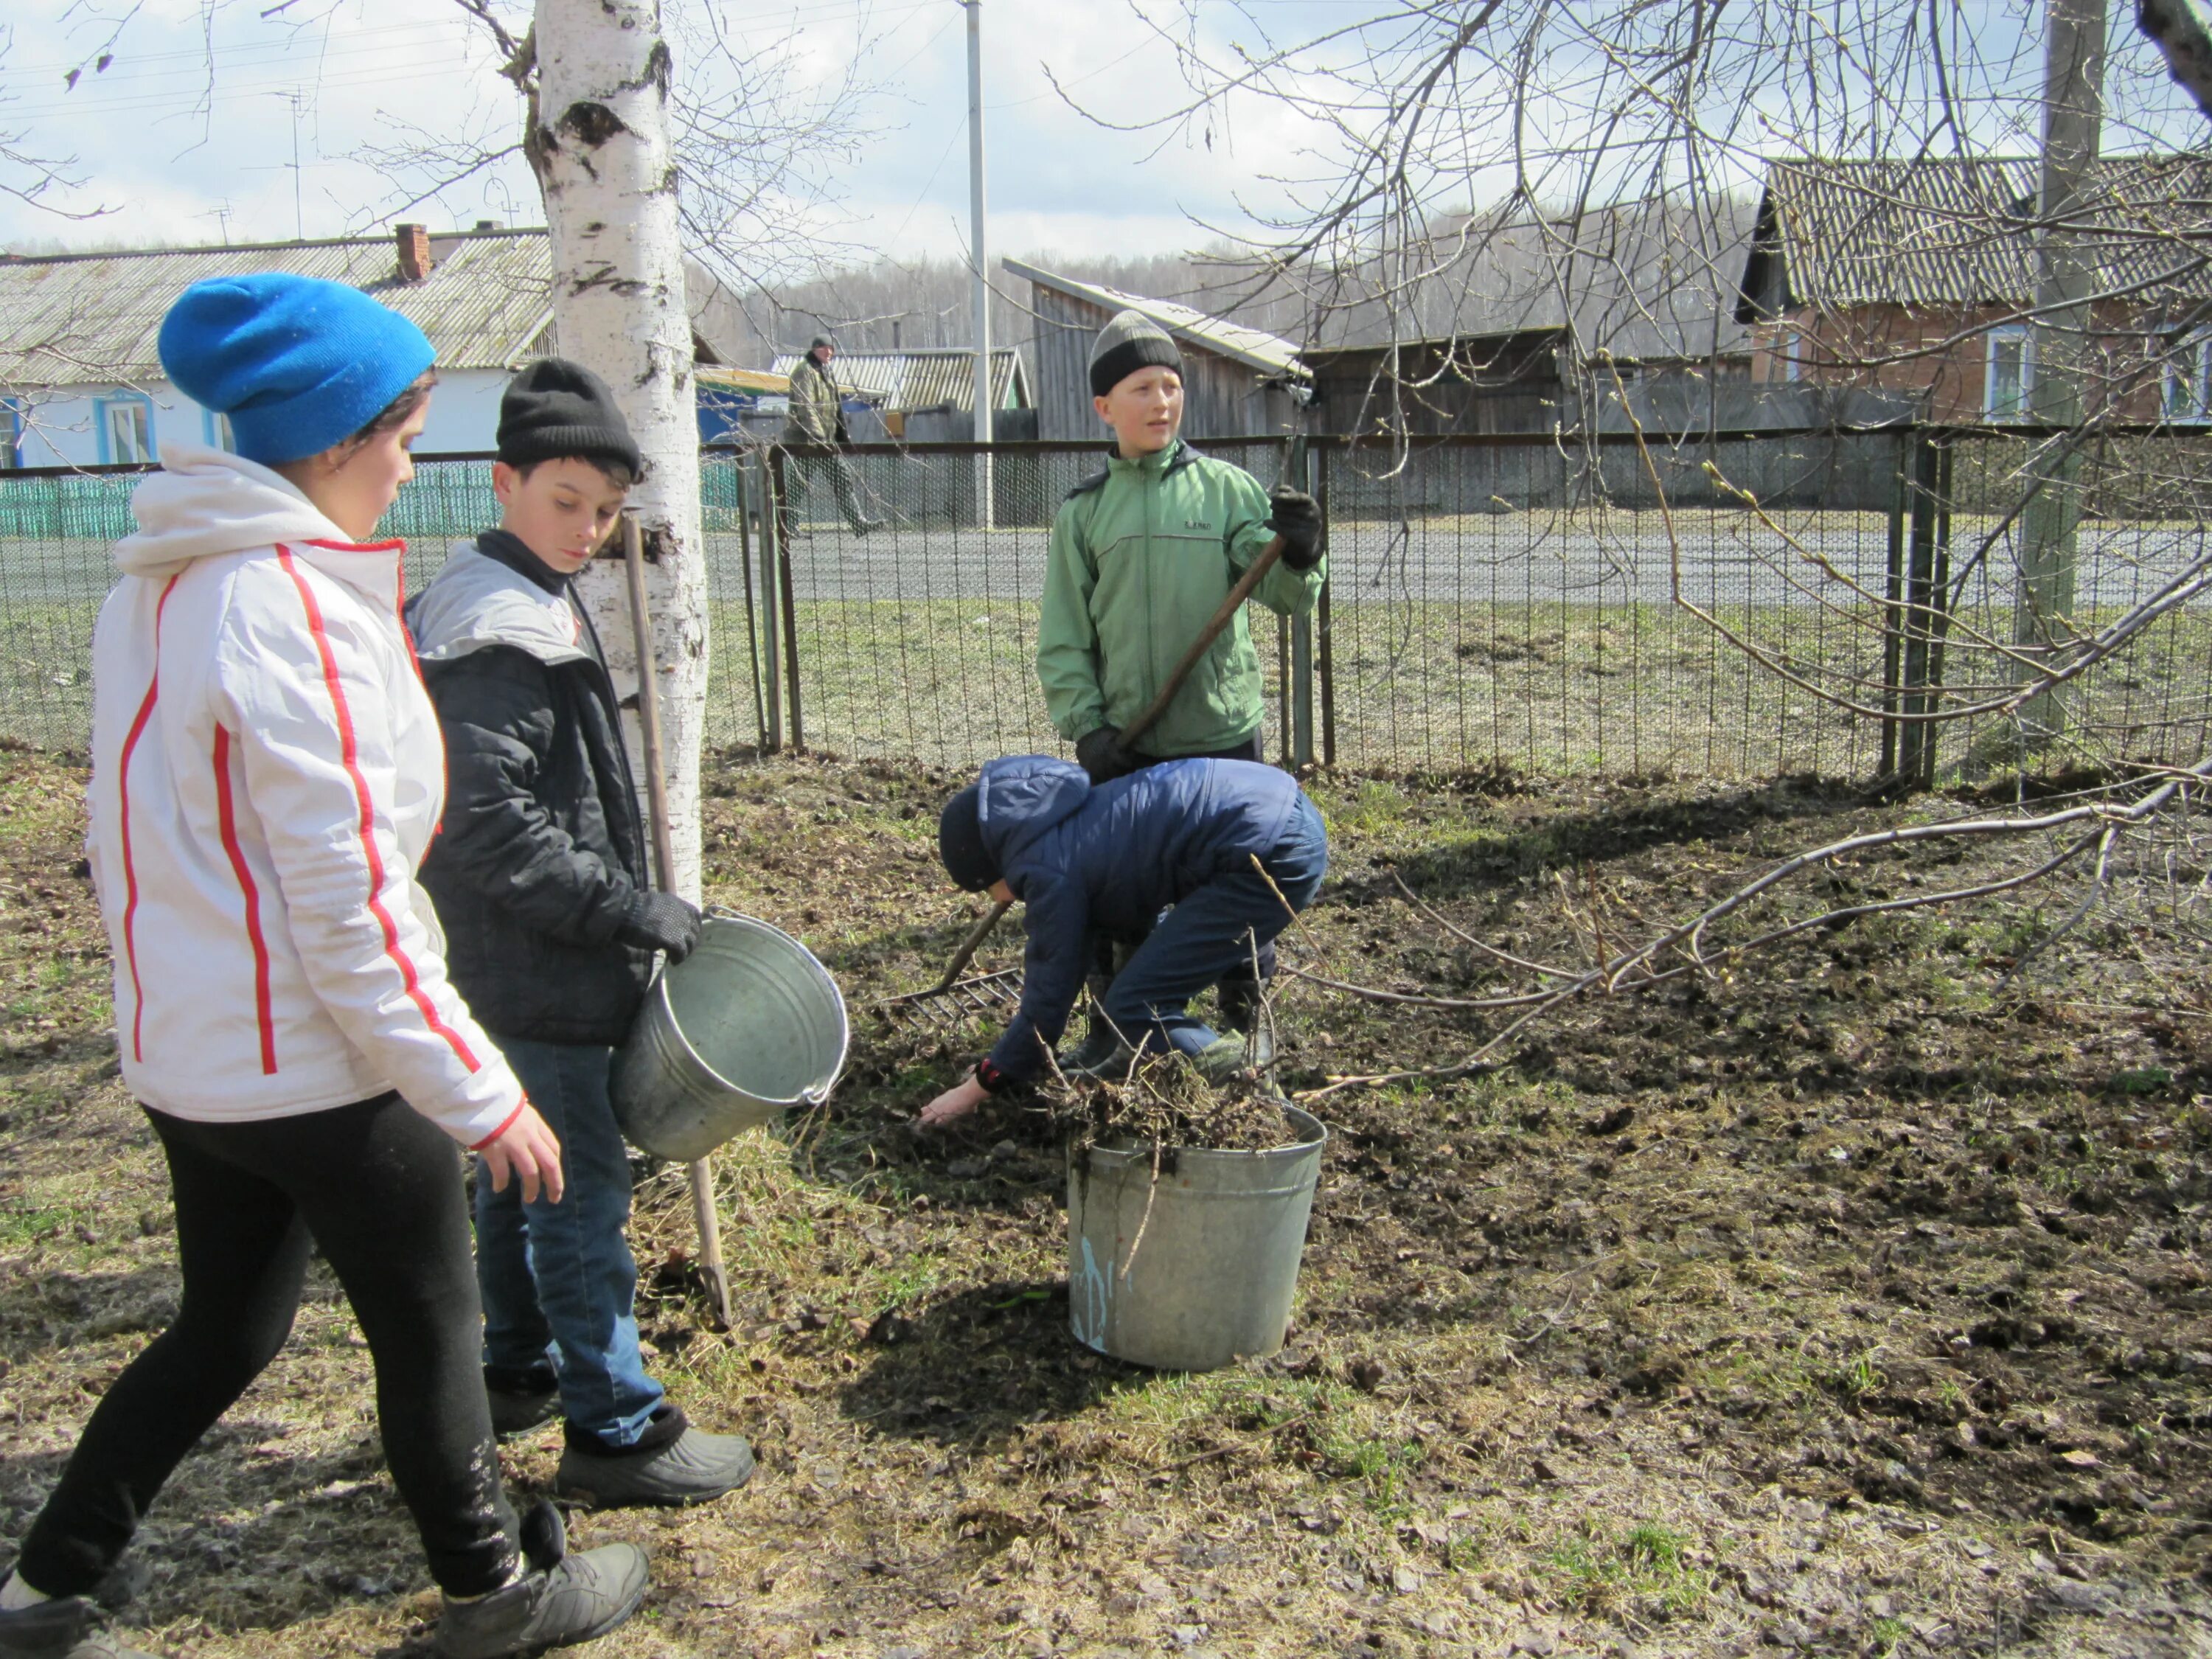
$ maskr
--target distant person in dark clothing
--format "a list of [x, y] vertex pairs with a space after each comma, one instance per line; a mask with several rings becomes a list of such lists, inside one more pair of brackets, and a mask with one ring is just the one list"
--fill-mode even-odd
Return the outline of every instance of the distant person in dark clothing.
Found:
[[1091, 1075], [1121, 1076], [1139, 1054], [1176, 1050], [1211, 1081], [1224, 1081], [1249, 1063], [1246, 1039], [1218, 1034], [1188, 1011], [1188, 1001], [1279, 933], [1314, 899], [1328, 865], [1327, 836], [1319, 812], [1289, 774], [1256, 763], [1196, 759], [1167, 762], [1097, 787], [1080, 767], [1049, 757], [995, 759], [940, 815], [939, 855], [959, 887], [1025, 904], [1028, 934], [1023, 996], [1014, 1020], [971, 1076], [929, 1103], [921, 1126], [938, 1128], [969, 1114], [992, 1092], [1045, 1074], [1090, 967], [1093, 930], [1143, 940], [1108, 991], [1103, 1013], [1124, 1045], [1089, 1068]]
[[[808, 353], [791, 372], [788, 413], [782, 441], [795, 446], [842, 446], [849, 441], [839, 389], [829, 368], [836, 355], [835, 341], [823, 335], [812, 340]], [[787, 537], [806, 495], [825, 473], [834, 489], [840, 511], [857, 536], [879, 527], [882, 521], [867, 517], [860, 507], [853, 471], [842, 454], [793, 454], [785, 472], [786, 492], [782, 523]]]

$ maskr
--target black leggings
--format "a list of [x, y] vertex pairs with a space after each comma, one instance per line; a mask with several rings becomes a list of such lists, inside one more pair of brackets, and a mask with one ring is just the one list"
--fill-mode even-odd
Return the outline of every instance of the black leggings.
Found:
[[170, 1164], [183, 1289], [179, 1315], [106, 1390], [23, 1546], [18, 1565], [27, 1583], [52, 1596], [89, 1593], [119, 1558], [168, 1474], [283, 1347], [299, 1304], [312, 1240], [331, 1264], [356, 1314], [374, 1361], [380, 1427], [393, 1481], [414, 1516], [436, 1583], [452, 1595], [479, 1595], [501, 1585], [516, 1565], [514, 1516], [504, 1497], [480, 1367], [482, 1327], [460, 1160], [453, 1140], [393, 1093], [375, 1099], [287, 1118], [236, 1123], [199, 1123], [148, 1110]]

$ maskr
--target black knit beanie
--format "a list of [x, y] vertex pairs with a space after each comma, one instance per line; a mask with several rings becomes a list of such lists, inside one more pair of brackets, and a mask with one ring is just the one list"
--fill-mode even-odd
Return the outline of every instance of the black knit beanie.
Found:
[[969, 785], [953, 796], [941, 811], [939, 825], [939, 858], [957, 886], [966, 891], [981, 891], [1001, 875], [984, 845], [980, 827], [980, 785]]
[[1116, 314], [1097, 337], [1089, 362], [1089, 380], [1094, 397], [1104, 397], [1121, 380], [1142, 368], [1155, 366], [1169, 368], [1181, 374], [1184, 364], [1174, 339], [1155, 321], [1135, 310], [1125, 310]]
[[514, 377], [503, 395], [496, 434], [497, 459], [515, 466], [567, 458], [617, 464], [635, 477], [642, 472], [642, 457], [605, 383], [588, 368], [566, 359], [547, 358], [532, 362]]

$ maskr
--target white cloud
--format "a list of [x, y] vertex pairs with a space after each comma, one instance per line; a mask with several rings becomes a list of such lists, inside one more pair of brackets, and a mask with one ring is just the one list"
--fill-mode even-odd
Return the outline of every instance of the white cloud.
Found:
[[[398, 123], [441, 133], [502, 132], [515, 118], [513, 95], [494, 73], [489, 46], [447, 0], [337, 0], [301, 25], [264, 19], [253, 3], [219, 7], [204, 38], [199, 0], [151, 0], [125, 33], [112, 68], [64, 90], [61, 68], [102, 39], [100, 19], [70, 0], [14, 0], [12, 40], [0, 69], [0, 131], [21, 130], [49, 151], [75, 155], [88, 183], [71, 202], [117, 207], [111, 216], [76, 225], [0, 198], [0, 243], [269, 240], [368, 231], [388, 221], [404, 193], [362, 158], [365, 148], [397, 142]], [[987, 0], [983, 9], [989, 197], [994, 252], [1141, 253], [1205, 240], [1191, 221], [1243, 225], [1239, 203], [1280, 199], [1262, 175], [1292, 155], [1302, 136], [1280, 108], [1245, 108], [1210, 150], [1183, 134], [1109, 132], [1066, 105], [1045, 66], [1091, 111], [1130, 122], [1170, 109], [1184, 95], [1170, 47], [1110, 0]], [[876, 135], [834, 181], [842, 202], [822, 216], [833, 237], [902, 257], [963, 252], [967, 242], [966, 41], [963, 12], [951, 0], [723, 0], [721, 27], [739, 51], [785, 52], [804, 82], [832, 85], [861, 52], [860, 81], [874, 88], [862, 120]], [[484, 216], [530, 224], [543, 218], [533, 184], [518, 158], [414, 210], [434, 223]], [[294, 119], [286, 94], [302, 94], [297, 219], [292, 167]], [[213, 97], [208, 92], [208, 42], [214, 46]]]

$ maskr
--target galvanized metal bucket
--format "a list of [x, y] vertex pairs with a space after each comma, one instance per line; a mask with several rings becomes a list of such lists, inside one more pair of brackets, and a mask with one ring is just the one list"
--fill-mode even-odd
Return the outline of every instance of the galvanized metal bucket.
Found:
[[1163, 1153], [1156, 1187], [1151, 1145], [1072, 1150], [1067, 1170], [1071, 1329], [1079, 1342], [1116, 1358], [1161, 1370], [1204, 1370], [1279, 1351], [1284, 1343], [1327, 1131], [1312, 1115], [1285, 1104], [1291, 1140], [1281, 1147], [1251, 1152], [1173, 1148]]
[[801, 943], [766, 922], [717, 912], [704, 921], [700, 944], [685, 960], [659, 975], [615, 1064], [612, 1095], [617, 1121], [629, 1141], [648, 1154], [679, 1163], [697, 1160], [747, 1127], [769, 1121], [793, 1106], [818, 1104], [828, 1096], [846, 1058], [849, 1028], [842, 993], [826, 969]]

